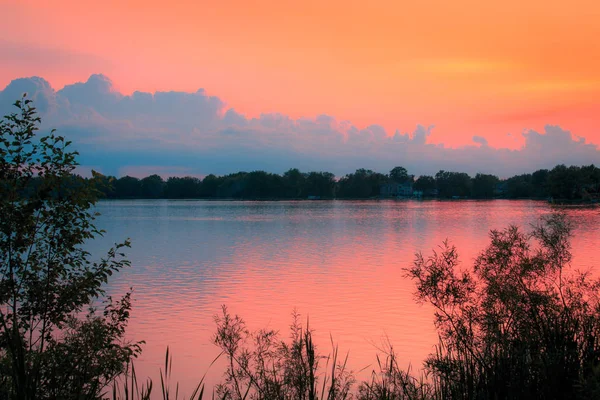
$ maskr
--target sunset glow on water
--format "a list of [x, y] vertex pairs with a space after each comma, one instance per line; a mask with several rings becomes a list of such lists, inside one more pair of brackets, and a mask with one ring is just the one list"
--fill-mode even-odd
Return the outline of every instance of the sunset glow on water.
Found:
[[[437, 341], [431, 307], [414, 302], [414, 284], [404, 276], [403, 268], [410, 267], [417, 250], [427, 254], [447, 237], [457, 248], [464, 267], [470, 267], [475, 256], [488, 244], [487, 231], [515, 224], [527, 228], [552, 210], [546, 203], [530, 201], [453, 201], [281, 202], [142, 201], [105, 201], [97, 205], [101, 215], [97, 224], [108, 231], [104, 238], [93, 243], [93, 254], [126, 237], [132, 238], [132, 247], [127, 253], [133, 265], [111, 280], [110, 293], [122, 293], [130, 287], [134, 287], [134, 303], [128, 337], [146, 341], [141, 358], [136, 363], [137, 376], [157, 379], [167, 345], [173, 355], [173, 374], [187, 393], [207, 371], [208, 388], [220, 381], [224, 366], [219, 362], [207, 369], [219, 350], [211, 341], [215, 328], [213, 317], [224, 303], [232, 313], [242, 316], [251, 330], [266, 328], [279, 330], [283, 338], [287, 339], [294, 309], [310, 321], [318, 348], [324, 356], [331, 351], [330, 334], [342, 354], [349, 352], [349, 367], [364, 380], [375, 367], [376, 356], [388, 341], [398, 353], [400, 366], [418, 369]], [[588, 269], [598, 264], [596, 249], [600, 235], [600, 213], [596, 208], [569, 211], [576, 227], [573, 243], [574, 267]]]

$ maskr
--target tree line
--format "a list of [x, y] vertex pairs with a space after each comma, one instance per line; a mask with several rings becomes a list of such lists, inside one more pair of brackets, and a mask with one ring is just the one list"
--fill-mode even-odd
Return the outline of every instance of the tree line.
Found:
[[333, 199], [364, 199], [380, 197], [382, 184], [402, 184], [426, 197], [487, 199], [498, 198], [518, 199], [523, 198], [545, 199], [550, 198], [575, 201], [597, 198], [600, 190], [600, 168], [593, 165], [585, 166], [572, 166], [558, 165], [552, 169], [541, 169], [532, 173], [513, 176], [507, 179], [501, 179], [495, 175], [479, 173], [473, 177], [466, 173], [441, 170], [433, 176], [423, 175], [416, 178], [403, 167], [396, 167], [386, 174], [366, 169], [359, 169], [338, 179], [331, 172], [303, 172], [294, 168], [281, 175], [263, 171], [241, 172], [220, 176], [210, 174], [202, 179], [195, 177], [171, 177], [165, 180], [156, 174], [140, 179], [129, 176], [119, 178], [104, 175], [101, 196], [110, 199], [191, 199], [195, 198], [212, 199], [303, 199], [310, 198]]

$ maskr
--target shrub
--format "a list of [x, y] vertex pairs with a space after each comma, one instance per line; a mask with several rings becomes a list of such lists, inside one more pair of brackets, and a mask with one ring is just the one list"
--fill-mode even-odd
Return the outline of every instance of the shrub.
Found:
[[[350, 398], [350, 389], [354, 381], [352, 374], [346, 367], [347, 358], [338, 363], [338, 348], [334, 346], [331, 354], [327, 357], [318, 355], [312, 339], [312, 332], [309, 327], [303, 328], [299, 321], [299, 316], [294, 311], [290, 342], [282, 341], [277, 332], [272, 330], [260, 330], [256, 332], [249, 332], [246, 328], [245, 323], [239, 316], [231, 316], [224, 305], [221, 315], [215, 317], [217, 332], [214, 338], [215, 344], [220, 347], [228, 365], [223, 383], [216, 387], [217, 398], [235, 400], [246, 399], [333, 400]], [[318, 370], [323, 360], [325, 364], [324, 371]]]
[[[103, 233], [94, 226], [95, 215], [91, 210], [96, 200], [98, 175], [88, 181], [73, 175], [77, 153], [70, 150], [70, 143], [53, 131], [47, 136], [37, 137], [40, 120], [31, 102], [25, 98], [15, 103], [19, 111], [5, 117], [0, 124], [0, 397], [17, 399], [98, 398], [112, 381], [124, 371], [126, 363], [140, 351], [140, 343], [125, 342], [123, 338], [131, 304], [129, 292], [117, 302], [104, 297], [103, 285], [113, 273], [130, 264], [120, 251], [129, 245], [127, 241], [117, 245], [99, 262], [90, 261], [91, 256], [83, 247], [84, 243]], [[104, 302], [101, 310], [91, 306]]]
[[501, 231], [493, 230], [490, 234], [491, 244], [476, 260], [473, 271], [459, 271], [457, 249], [446, 242], [438, 252], [426, 258], [418, 253], [414, 266], [407, 272], [417, 283], [417, 300], [431, 304], [435, 309], [435, 323], [440, 335], [438, 351], [427, 359], [425, 366], [432, 376], [442, 398], [481, 399], [497, 398], [508, 399], [561, 399], [594, 398], [598, 385], [598, 367], [600, 363], [600, 303], [598, 297], [600, 282], [590, 278], [588, 273], [576, 271], [571, 268], [570, 240], [572, 227], [564, 215], [555, 214], [546, 218], [528, 234], [513, 226]]

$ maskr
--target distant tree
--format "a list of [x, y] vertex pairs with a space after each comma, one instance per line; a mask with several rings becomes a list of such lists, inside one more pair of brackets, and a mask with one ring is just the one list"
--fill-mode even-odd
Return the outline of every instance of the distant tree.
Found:
[[413, 175], [409, 175], [407, 171], [404, 167], [397, 166], [392, 169], [389, 174], [389, 177], [392, 182], [401, 183], [411, 182], [415, 179]]
[[521, 175], [514, 176], [506, 180], [506, 196], [511, 199], [526, 198], [531, 198], [534, 194], [534, 188], [532, 184], [532, 174], [523, 174]]
[[305, 187], [304, 196], [318, 196], [322, 198], [333, 198], [335, 194], [335, 177], [332, 173], [326, 172], [310, 172], [306, 177], [305, 183]]
[[494, 175], [484, 174], [478, 173], [472, 181], [472, 197], [480, 199], [484, 199], [485, 198], [489, 199], [494, 197], [495, 189], [499, 181], [498, 177]]
[[220, 177], [210, 174], [205, 177], [201, 182], [199, 190], [199, 197], [204, 198], [214, 198], [218, 196], [218, 190], [224, 179], [224, 178]]
[[596, 167], [593, 164], [591, 165], [581, 167], [580, 172], [580, 179], [583, 185], [596, 190], [600, 187], [600, 168]]
[[338, 183], [338, 197], [345, 198], [370, 198], [379, 196], [380, 190], [380, 185], [388, 182], [388, 178], [384, 175], [367, 169], [357, 169], [354, 174], [349, 174], [340, 179]]
[[305, 193], [306, 189], [305, 187], [306, 183], [306, 174], [300, 172], [296, 167], [285, 172], [283, 176], [284, 192], [284, 196], [287, 198], [299, 198], [307, 196]]
[[592, 163], [592, 165], [586, 166], [581, 167], [579, 174], [579, 179], [581, 183], [581, 193], [582, 199], [588, 200], [592, 195], [597, 199], [600, 195], [600, 168], [595, 167]]
[[164, 197], [171, 199], [182, 199], [197, 198], [201, 197], [201, 182], [198, 178], [192, 177], [170, 177], [165, 184], [164, 193]]
[[244, 175], [241, 181], [243, 188], [241, 192], [241, 197], [252, 199], [261, 199], [278, 197], [283, 194], [283, 188], [281, 176], [263, 171], [254, 171]]
[[160, 198], [163, 197], [163, 192], [165, 187], [165, 183], [163, 179], [158, 175], [154, 174], [144, 178], [141, 181], [141, 187], [142, 197], [152, 199]]
[[549, 173], [549, 195], [557, 199], [565, 199], [572, 200], [581, 196], [581, 183], [579, 180], [579, 167], [572, 166], [568, 167], [562, 164], [553, 168]]
[[438, 189], [440, 197], [450, 198], [455, 196], [462, 197], [470, 196], [472, 183], [470, 177], [467, 173], [452, 172], [441, 170], [435, 175], [437, 189]]
[[141, 182], [138, 178], [127, 176], [120, 178], [114, 183], [115, 192], [115, 196], [119, 198], [139, 198], [143, 195]]
[[434, 177], [426, 175], [422, 175], [415, 181], [414, 188], [417, 190], [424, 191], [436, 189], [436, 182]]
[[98, 188], [99, 192], [98, 195], [100, 198], [111, 199], [118, 198], [118, 196], [115, 187], [115, 182], [118, 180], [113, 176], [104, 176], [99, 174], [93, 178], [99, 183]]
[[[42, 399], [99, 399], [106, 387], [124, 371], [126, 364], [140, 351], [139, 344], [125, 341], [124, 336], [130, 309], [130, 293], [115, 302], [104, 296], [103, 285], [113, 273], [128, 265], [119, 249], [130, 244], [125, 242], [110, 250], [107, 257], [93, 263], [83, 244], [101, 233], [93, 224], [95, 213], [91, 210], [103, 178], [94, 172], [94, 179], [87, 180], [73, 175], [77, 153], [70, 150], [70, 142], [52, 132], [48, 136], [36, 137], [40, 120], [29, 100], [16, 101], [17, 113], [5, 116], [0, 125], [0, 398], [25, 400]], [[100, 312], [93, 305], [105, 303]]]
[[[194, 178], [169, 178], [166, 183], [157, 174], [142, 179], [126, 176], [119, 179], [112, 177], [103, 177], [103, 185], [100, 196], [106, 198], [184, 198], [285, 199], [305, 198], [309, 196], [320, 196], [326, 198], [370, 198], [379, 196], [381, 185], [385, 183], [398, 183], [413, 182], [413, 189], [423, 191], [425, 195], [431, 194], [435, 188], [439, 196], [445, 198], [455, 197], [491, 198], [497, 195], [508, 198], [544, 198], [552, 196], [558, 199], [580, 200], [598, 196], [600, 189], [600, 169], [592, 165], [582, 167], [558, 165], [551, 171], [540, 169], [531, 174], [517, 175], [501, 181], [494, 175], [478, 174], [472, 179], [468, 174], [441, 170], [433, 177], [424, 175], [415, 181], [413, 175], [409, 175], [404, 167], [395, 167], [386, 175], [367, 169], [359, 169], [336, 182], [334, 175], [328, 172], [316, 172], [304, 173], [294, 167], [281, 175], [260, 171], [248, 173], [242, 171], [222, 176], [208, 175], [201, 181]], [[502, 192], [495, 193], [497, 183], [502, 183]], [[35, 178], [31, 184], [36, 185]]]
[[428, 193], [426, 192], [430, 192], [435, 189], [436, 189], [436, 182], [434, 177], [425, 175], [421, 175], [415, 182], [413, 186], [414, 190], [422, 191], [426, 194]]
[[247, 182], [246, 178], [247, 172], [243, 171], [228, 175], [221, 177], [219, 186], [216, 193], [216, 197], [223, 198], [243, 198], [245, 194], [245, 189]]
[[540, 198], [547, 197], [548, 195], [549, 173], [548, 169], [541, 169], [534, 172], [531, 176], [532, 196]]

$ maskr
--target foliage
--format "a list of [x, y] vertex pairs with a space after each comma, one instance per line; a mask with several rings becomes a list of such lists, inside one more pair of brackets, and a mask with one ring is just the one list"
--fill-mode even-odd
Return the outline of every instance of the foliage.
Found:
[[489, 198], [493, 198], [495, 195], [496, 186], [499, 181], [498, 177], [493, 175], [485, 174], [478, 173], [472, 181], [472, 197], [478, 199]]
[[305, 190], [302, 197], [311, 196], [318, 196], [325, 199], [332, 198], [335, 196], [335, 190], [336, 186], [335, 177], [332, 173], [326, 172], [309, 172], [306, 177], [306, 183]]
[[415, 182], [413, 186], [414, 190], [422, 191], [425, 195], [431, 195], [432, 191], [436, 190], [436, 183], [435, 178], [431, 176], [423, 175], [418, 178]]
[[592, 165], [583, 167], [573, 166], [567, 167], [564, 165], [558, 165], [549, 172], [548, 177], [548, 187], [549, 195], [555, 198], [569, 200], [586, 198], [592, 193], [597, 195], [600, 190], [600, 169]]
[[302, 198], [306, 193], [306, 182], [307, 176], [296, 168], [294, 168], [285, 172], [283, 176], [283, 182], [284, 186], [283, 191], [285, 198]]
[[435, 176], [436, 184], [440, 197], [444, 198], [459, 197], [465, 197], [470, 196], [472, 184], [471, 179], [468, 174], [464, 173], [444, 171], [445, 170], [440, 170]]
[[400, 183], [405, 183], [410, 182], [412, 183], [414, 179], [414, 175], [409, 175], [407, 170], [403, 167], [397, 166], [392, 169], [388, 175], [391, 182]]
[[110, 199], [157, 198], [180, 199], [202, 198], [211, 199], [223, 198], [259, 200], [264, 199], [305, 199], [312, 195], [325, 199], [340, 198], [355, 199], [374, 198], [380, 196], [380, 185], [391, 183], [413, 183], [413, 190], [422, 191], [425, 196], [447, 198], [457, 197], [482, 199], [501, 198], [544, 198], [553, 197], [557, 199], [576, 200], [588, 200], [600, 197], [600, 169], [592, 165], [582, 167], [558, 165], [551, 171], [543, 169], [529, 174], [517, 175], [502, 181], [494, 175], [478, 173], [472, 179], [468, 174], [441, 170], [435, 177], [424, 175], [415, 180], [404, 167], [395, 167], [386, 175], [366, 169], [359, 169], [337, 181], [331, 172], [302, 172], [295, 168], [288, 170], [282, 175], [274, 174], [263, 171], [241, 172], [220, 176], [211, 174], [202, 179], [194, 177], [169, 177], [166, 182], [156, 174], [142, 179], [126, 176], [118, 179], [114, 177], [96, 177], [104, 182], [102, 196]]
[[561, 214], [548, 217], [528, 235], [513, 226], [490, 234], [491, 244], [476, 260], [473, 271], [459, 271], [457, 249], [447, 243], [427, 258], [418, 253], [414, 266], [407, 272], [417, 283], [417, 300], [431, 304], [435, 309], [435, 323], [441, 338], [437, 353], [428, 358], [426, 366], [443, 398], [485, 399], [494, 398], [563, 399], [594, 398], [590, 390], [597, 390], [600, 359], [600, 282], [570, 268], [571, 255], [570, 248], [571, 225]]
[[120, 251], [130, 243], [117, 244], [100, 262], [91, 262], [89, 253], [83, 249], [84, 243], [102, 233], [93, 224], [95, 215], [91, 211], [98, 192], [97, 187], [106, 181], [99, 176], [87, 181], [73, 175], [77, 153], [70, 150], [70, 143], [53, 131], [48, 136], [36, 137], [40, 121], [31, 102], [25, 98], [14, 103], [19, 111], [5, 117], [0, 124], [0, 268], [0, 397], [17, 399], [98, 398], [106, 387], [124, 370], [126, 363], [140, 351], [139, 343], [128, 343], [123, 339], [131, 305], [129, 293], [116, 302], [107, 297], [101, 310], [91, 306], [104, 298], [103, 286], [112, 274], [130, 264]]
[[362, 382], [359, 386], [357, 400], [431, 400], [440, 398], [433, 385], [427, 381], [427, 377], [422, 375], [420, 379], [415, 377], [411, 373], [410, 368], [405, 371], [399, 367], [396, 353], [394, 351], [390, 343], [387, 349], [383, 349], [384, 358], [377, 357], [377, 364], [379, 371], [372, 370], [371, 380]]
[[162, 178], [158, 175], [154, 174], [144, 178], [140, 181], [141, 185], [141, 193], [144, 198], [159, 198], [163, 196], [164, 191], [165, 183]]
[[354, 172], [356, 173], [349, 174], [340, 179], [338, 183], [338, 188], [337, 197], [342, 198], [371, 198], [379, 196], [380, 190], [380, 185], [388, 182], [388, 177], [380, 173], [375, 172], [371, 170], [359, 169]]
[[506, 182], [506, 194], [508, 198], [516, 199], [523, 198], [529, 198], [534, 197], [535, 189], [532, 184], [532, 174], [522, 174], [509, 178]]
[[[217, 332], [213, 341], [219, 347], [226, 358], [228, 366], [225, 373], [225, 381], [215, 389], [219, 398], [236, 400], [245, 399], [334, 400], [350, 398], [350, 389], [354, 381], [353, 374], [346, 369], [347, 358], [338, 363], [338, 349], [334, 345], [332, 354], [327, 357], [318, 355], [312, 339], [312, 333], [308, 326], [304, 329], [299, 321], [299, 314], [293, 313], [290, 342], [286, 342], [280, 339], [278, 333], [272, 330], [260, 330], [252, 333], [247, 330], [245, 323], [240, 317], [230, 315], [227, 308], [223, 306], [222, 315], [216, 316]], [[330, 370], [329, 374], [321, 375], [319, 367], [324, 360], [326, 363], [325, 370]]]
[[114, 182], [114, 198], [141, 198], [143, 193], [141, 183], [139, 179], [134, 177], [126, 176], [119, 179]]
[[169, 177], [164, 188], [164, 197], [171, 199], [196, 198], [201, 197], [200, 184], [201, 186], [201, 180], [194, 177]]

